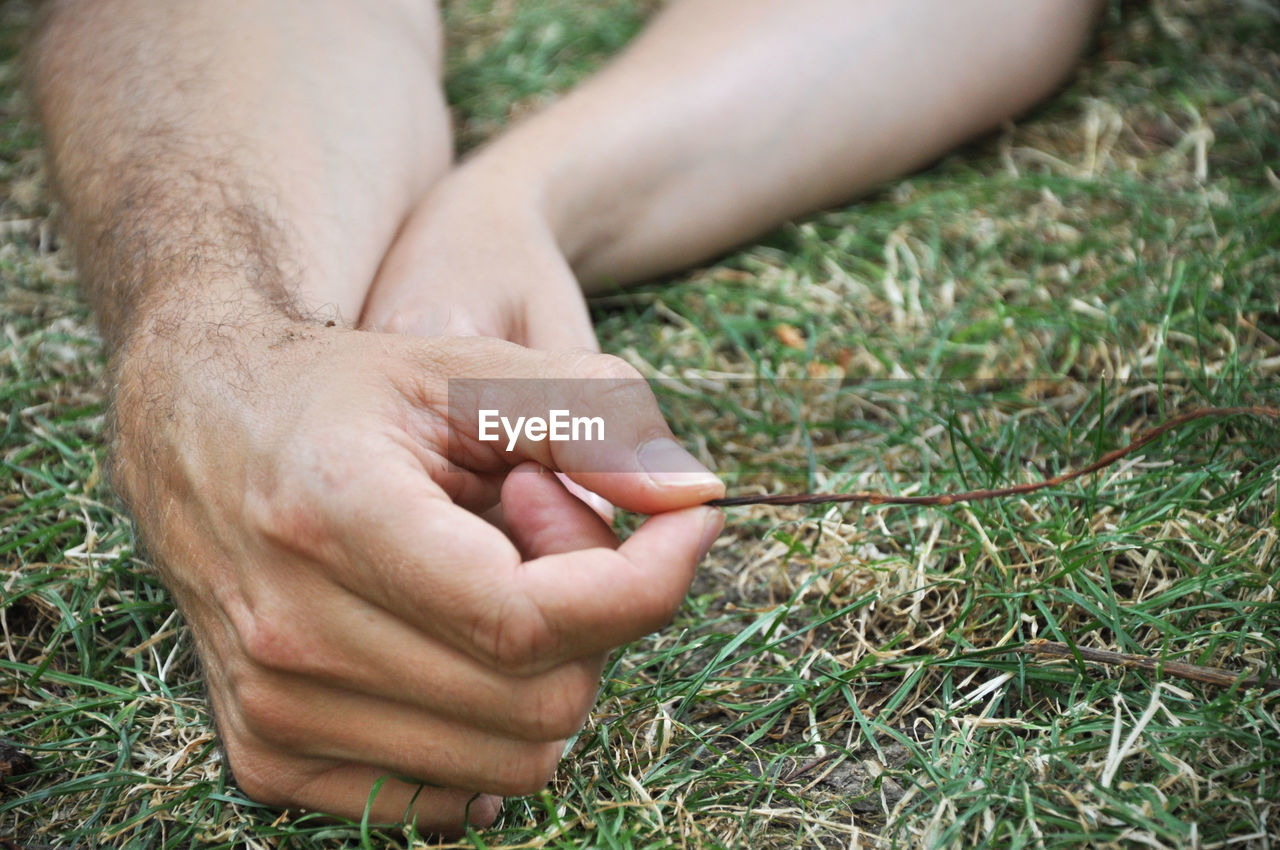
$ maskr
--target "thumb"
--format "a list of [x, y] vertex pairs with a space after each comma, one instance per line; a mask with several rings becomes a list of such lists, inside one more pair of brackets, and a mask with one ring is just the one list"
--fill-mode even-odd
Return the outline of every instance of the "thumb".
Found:
[[[531, 460], [558, 471], [617, 506], [649, 515], [691, 506], [723, 495], [724, 487], [719, 478], [679, 445], [664, 419], [650, 387], [638, 371], [617, 357], [582, 351], [535, 351], [495, 340], [474, 340], [471, 344], [491, 347], [487, 357], [454, 359], [448, 384], [449, 460], [464, 469], [494, 471]], [[481, 361], [488, 361], [488, 375]]]

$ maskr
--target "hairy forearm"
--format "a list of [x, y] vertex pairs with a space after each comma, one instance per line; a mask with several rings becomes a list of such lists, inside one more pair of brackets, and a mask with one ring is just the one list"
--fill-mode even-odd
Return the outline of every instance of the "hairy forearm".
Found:
[[411, 97], [429, 106], [439, 98], [429, 81], [436, 69], [434, 18], [406, 12], [414, 4], [390, 0], [348, 5], [344, 0], [53, 0], [30, 50], [29, 76], [83, 289], [94, 304], [111, 362], [113, 480], [157, 553], [166, 550], [162, 536], [173, 532], [165, 489], [186, 488], [176, 470], [188, 463], [238, 481], [246, 476], [245, 447], [226, 436], [260, 432], [265, 400], [290, 398], [296, 346], [283, 345], [327, 321], [354, 320], [387, 246], [408, 209], [450, 159], [444, 109], [406, 109]]
[[[392, 0], [353, 6], [328, 0], [161, 2], [144, 0], [64, 0], [52, 3], [31, 52], [31, 81], [84, 282], [113, 350], [148, 323], [206, 320], [223, 324], [256, 315], [355, 317], [383, 252], [408, 209], [450, 158], [444, 111], [406, 108], [439, 99], [434, 87], [436, 41], [433, 19]], [[339, 87], [368, 87], [358, 115]], [[389, 65], [400, 73], [404, 83], [371, 79]]]
[[512, 182], [524, 181], [542, 204], [583, 283], [624, 282], [694, 263], [796, 215], [841, 202], [889, 177], [905, 173], [1030, 106], [1057, 85], [1076, 59], [1099, 5], [1097, 0], [1021, 0], [861, 2], [850, 0], [681, 0], [668, 9], [612, 68], [482, 152], [472, 164]]
[[[156, 54], [143, 51], [137, 40], [161, 25], [141, 6], [138, 17], [151, 19], [138, 34], [98, 26], [110, 17], [105, 9], [88, 9], [87, 4], [55, 3], [32, 49], [32, 77], [35, 99], [46, 134], [55, 182], [80, 267], [83, 288], [94, 303], [109, 349], [114, 352], [169, 294], [218, 296], [205, 288], [240, 276], [235, 254], [263, 250], [267, 241], [254, 232], [233, 241], [228, 199], [219, 197], [234, 179], [211, 167], [216, 158], [205, 127], [183, 102], [181, 74], [162, 39]], [[188, 68], [185, 77], [196, 79], [195, 68]], [[264, 291], [282, 283], [274, 280]]]

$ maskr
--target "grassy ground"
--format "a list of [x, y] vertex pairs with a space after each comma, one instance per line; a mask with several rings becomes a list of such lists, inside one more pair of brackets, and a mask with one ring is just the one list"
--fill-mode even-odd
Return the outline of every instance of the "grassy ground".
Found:
[[[1280, 427], [1242, 418], [1189, 425], [1110, 471], [1039, 497], [943, 508], [735, 509], [676, 624], [614, 657], [597, 710], [547, 793], [509, 801], [499, 824], [466, 846], [1070, 846], [1080, 844], [1265, 848], [1280, 843], [1280, 692], [1258, 688], [1212, 688], [1168, 674], [1044, 659], [1013, 651], [1034, 638], [1274, 675], [1280, 672]], [[1207, 404], [1280, 403], [1280, 15], [1267, 0], [1170, 0], [1114, 6], [1078, 79], [1036, 115], [859, 204], [785, 228], [715, 264], [668, 282], [596, 301], [602, 344], [657, 378], [675, 429], [741, 492], [874, 488], [915, 494], [1020, 482], [1081, 463], [1176, 411]], [[255, 847], [323, 848], [421, 842], [409, 832], [340, 827], [260, 809], [223, 781], [188, 638], [101, 480], [101, 352], [58, 241], [31, 125], [23, 120], [14, 60], [30, 8], [10, 0], [0, 4], [0, 586], [1, 592], [0, 733], [35, 758], [35, 771], [0, 784], [0, 835], [6, 846]], [[464, 144], [471, 146], [586, 73], [637, 31], [652, 4], [457, 0], [449, 5], [453, 99]]]

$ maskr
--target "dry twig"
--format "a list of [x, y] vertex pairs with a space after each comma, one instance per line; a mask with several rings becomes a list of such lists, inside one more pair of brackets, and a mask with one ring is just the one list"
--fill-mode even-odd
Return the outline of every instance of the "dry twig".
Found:
[[872, 491], [860, 491], [849, 493], [831, 493], [741, 496], [716, 499], [705, 503], [717, 507], [731, 507], [751, 505], [806, 505], [836, 503], [862, 503], [876, 505], [913, 505], [944, 506], [962, 502], [1001, 498], [1030, 493], [1062, 484], [1105, 468], [1181, 425], [1201, 418], [1222, 418], [1238, 415], [1250, 415], [1280, 420], [1280, 408], [1264, 406], [1201, 408], [1178, 415], [1147, 431], [1124, 447], [1108, 452], [1087, 466], [1036, 482], [1029, 482], [1001, 488], [983, 489], [947, 494], [916, 496], [900, 496]]
[[1222, 687], [1228, 687], [1238, 684], [1243, 687], [1262, 686], [1268, 690], [1280, 689], [1280, 678], [1251, 675], [1223, 668], [1199, 665], [1078, 646], [1038, 639], [1029, 642], [1015, 649], [1018, 653], [1082, 659], [1086, 661], [1162, 672], [1168, 675]]

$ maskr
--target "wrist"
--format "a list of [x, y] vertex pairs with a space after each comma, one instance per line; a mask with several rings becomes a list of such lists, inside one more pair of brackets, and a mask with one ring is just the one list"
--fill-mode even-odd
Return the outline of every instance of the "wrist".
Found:
[[579, 178], [565, 161], [572, 158], [565, 139], [554, 138], [537, 126], [522, 126], [512, 131], [468, 160], [445, 181], [460, 198], [488, 198], [491, 206], [501, 206], [508, 218], [525, 233], [535, 229], [545, 234], [572, 268], [585, 247], [580, 239], [583, 229], [579, 220], [584, 193], [579, 184]]
[[[675, 169], [660, 140], [643, 137], [639, 142], [630, 137], [638, 134], [627, 126], [604, 128], [590, 123], [591, 110], [567, 104], [530, 119], [477, 153], [460, 171], [473, 171], [478, 178], [513, 191], [523, 205], [535, 211], [585, 290], [619, 282], [614, 263], [609, 258], [632, 232], [654, 226], [655, 201], [661, 197]], [[619, 150], [632, 147], [646, 152], [641, 156], [618, 157]], [[672, 240], [679, 244], [678, 234], [671, 235]]]
[[117, 328], [116, 343], [111, 353], [111, 372], [116, 384], [143, 377], [152, 382], [169, 375], [175, 382], [189, 382], [204, 373], [221, 369], [226, 362], [239, 358], [255, 343], [268, 346], [271, 337], [294, 333], [316, 325], [266, 304], [263, 300], [243, 292], [220, 295], [203, 289], [199, 296], [179, 293], [140, 306], [125, 328]]
[[[268, 371], [259, 368], [262, 355], [316, 332], [315, 327], [250, 304], [215, 309], [209, 306], [185, 309], [155, 306], [136, 319], [121, 338], [111, 360], [111, 387], [112, 447], [118, 474], [122, 463], [145, 469], [164, 466], [163, 456], [191, 455], [206, 450], [208, 443], [228, 441], [246, 423], [235, 421], [250, 414], [251, 405], [244, 404], [246, 395], [265, 392]], [[134, 503], [128, 482], [122, 482], [126, 502]]]

